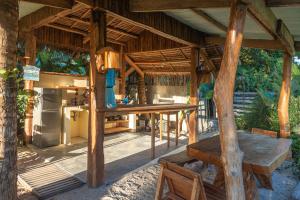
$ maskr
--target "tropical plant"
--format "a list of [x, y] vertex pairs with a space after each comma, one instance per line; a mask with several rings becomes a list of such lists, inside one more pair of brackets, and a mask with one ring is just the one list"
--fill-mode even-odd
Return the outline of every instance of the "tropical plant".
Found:
[[41, 68], [42, 71], [54, 72], [63, 73], [75, 74], [84, 75], [88, 74], [87, 68], [86, 67], [89, 62], [89, 56], [86, 54], [80, 54], [75, 58], [70, 54], [66, 52], [58, 50], [54, 50], [48, 47], [44, 47], [38, 52], [37, 57], [37, 64], [36, 62], [37, 67]]

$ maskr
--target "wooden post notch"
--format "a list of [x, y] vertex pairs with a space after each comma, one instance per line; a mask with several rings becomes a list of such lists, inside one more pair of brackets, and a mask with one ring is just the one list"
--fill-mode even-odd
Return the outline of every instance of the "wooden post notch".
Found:
[[280, 94], [278, 105], [278, 115], [280, 127], [280, 137], [286, 138], [290, 136], [289, 112], [289, 100], [290, 96], [291, 78], [292, 58], [291, 54], [286, 53], [284, 54], [283, 71], [282, 84]]
[[245, 195], [243, 181], [242, 165], [243, 155], [239, 147], [233, 110], [233, 102], [234, 86], [239, 54], [242, 43], [244, 26], [246, 17], [247, 7], [245, 4], [241, 4], [238, 0], [233, 0], [232, 2], [230, 14], [230, 21], [224, 48], [224, 52], [219, 73], [214, 90], [214, 100], [217, 108], [220, 132], [220, 139], [222, 154], [221, 156], [223, 164], [226, 187], [227, 200], [245, 200]]
[[99, 54], [100, 50], [106, 46], [106, 13], [102, 11], [92, 11], [91, 21], [90, 52], [90, 73], [89, 77], [90, 79], [89, 114], [89, 123], [88, 146], [88, 159], [87, 176], [87, 180], [89, 187], [98, 187], [103, 183], [104, 179], [104, 148], [103, 144], [104, 140], [104, 134], [105, 112], [98, 112], [105, 109], [105, 74], [100, 72], [101, 55]]

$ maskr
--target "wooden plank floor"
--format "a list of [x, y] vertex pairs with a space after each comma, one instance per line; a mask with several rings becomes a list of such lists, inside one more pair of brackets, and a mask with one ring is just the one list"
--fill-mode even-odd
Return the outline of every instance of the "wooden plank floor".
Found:
[[46, 164], [42, 163], [44, 164], [39, 164], [25, 169], [19, 170], [19, 177], [20, 181], [24, 183], [39, 199], [46, 199], [55, 195], [61, 193], [72, 190], [79, 187], [83, 185], [84, 183], [78, 179], [54, 164]]

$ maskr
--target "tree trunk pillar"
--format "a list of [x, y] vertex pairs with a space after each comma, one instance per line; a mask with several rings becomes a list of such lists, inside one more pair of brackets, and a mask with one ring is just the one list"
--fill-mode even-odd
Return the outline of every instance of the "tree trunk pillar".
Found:
[[120, 94], [122, 97], [123, 99], [126, 95], [126, 64], [124, 56], [124, 49], [125, 48], [121, 47], [120, 59], [121, 71], [121, 77], [120, 90]]
[[[197, 56], [199, 55], [197, 51], [199, 51], [198, 49], [194, 48], [192, 48], [191, 51], [191, 72], [190, 77], [191, 75], [190, 86], [190, 104], [194, 105], [198, 105], [199, 104], [198, 91], [197, 76], [196, 69], [198, 62], [199, 57]], [[197, 142], [198, 124], [198, 115], [197, 111], [194, 110], [190, 112], [189, 121], [189, 144], [191, 144]]]
[[102, 111], [105, 109], [105, 74], [99, 71], [100, 63], [99, 65], [100, 57], [99, 50], [106, 46], [106, 13], [102, 11], [92, 11], [91, 23], [90, 50], [91, 59], [90, 62], [90, 73], [89, 77], [90, 81], [89, 112], [89, 123], [88, 146], [88, 160], [87, 179], [89, 187], [98, 187], [103, 183], [104, 179], [104, 148], [103, 144], [104, 140], [104, 134], [105, 112]]
[[289, 137], [290, 135], [289, 113], [289, 100], [290, 96], [291, 78], [292, 58], [292, 56], [287, 53], [284, 54], [283, 71], [282, 84], [281, 88], [279, 101], [278, 104], [278, 113], [280, 128], [280, 137], [285, 138]]
[[[17, 199], [17, 118], [16, 97], [17, 91], [15, 78], [4, 78], [0, 77], [0, 153], [0, 200], [13, 200]], [[19, 15], [18, 10], [18, 0], [0, 0], [0, 69], [9, 71], [16, 67], [16, 54], [17, 50], [16, 46], [18, 33], [18, 19]]]
[[[26, 110], [24, 126], [24, 140], [25, 144], [30, 144], [32, 141], [32, 127], [33, 119], [34, 99], [34, 94], [33, 90], [34, 82], [30, 80], [25, 80], [24, 83], [24, 88], [27, 92], [29, 96]], [[31, 65], [35, 66], [36, 56], [36, 39], [33, 31], [25, 34], [25, 61], [26, 59], [25, 65]]]
[[243, 32], [247, 9], [247, 6], [236, 1], [232, 1], [230, 19], [224, 50], [223, 56], [219, 73], [214, 90], [214, 100], [217, 108], [220, 132], [220, 139], [222, 154], [222, 158], [226, 188], [227, 200], [245, 200], [245, 195], [243, 181], [242, 165], [243, 155], [239, 147], [233, 110], [233, 101], [234, 85], [240, 50], [243, 37]]

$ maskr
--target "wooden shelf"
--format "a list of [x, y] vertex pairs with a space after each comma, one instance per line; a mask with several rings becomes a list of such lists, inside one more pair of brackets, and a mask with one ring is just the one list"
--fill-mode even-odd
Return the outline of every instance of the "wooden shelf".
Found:
[[112, 123], [127, 123], [130, 121], [128, 120], [110, 120], [112, 121], [108, 121], [104, 122], [107, 124]]
[[127, 127], [115, 127], [113, 128], [106, 128], [105, 130], [105, 134], [110, 134], [123, 132], [128, 131], [131, 129]]

